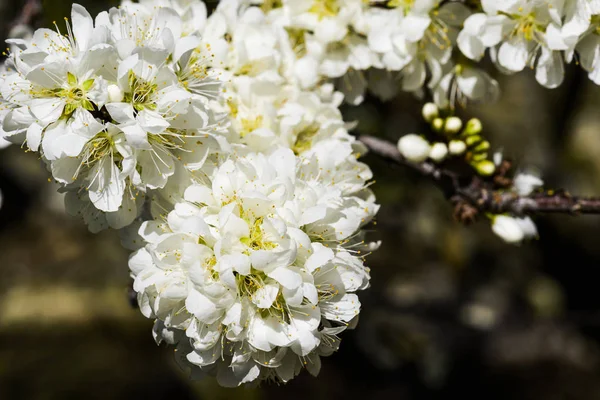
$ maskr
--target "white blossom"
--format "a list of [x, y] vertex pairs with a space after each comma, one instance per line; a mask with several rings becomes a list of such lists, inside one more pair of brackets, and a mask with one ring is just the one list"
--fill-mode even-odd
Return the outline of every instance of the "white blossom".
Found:
[[[252, 381], [273, 378], [286, 382], [304, 368], [316, 375], [320, 365], [319, 357], [331, 354], [339, 342], [337, 337], [358, 314], [360, 303], [354, 292], [368, 287], [369, 275], [361, 259], [353, 254], [356, 246], [352, 237], [377, 211], [377, 207], [358, 192], [353, 195], [344, 195], [336, 185], [318, 178], [319, 163], [315, 160], [299, 161], [290, 149], [281, 149], [268, 157], [254, 153], [225, 161], [214, 173], [211, 182], [191, 185], [185, 192], [185, 201], [177, 204], [165, 222], [149, 221], [142, 224], [139, 233], [148, 244], [131, 256], [130, 265], [141, 308], [146, 316], [157, 319], [158, 326], [185, 331], [179, 350], [185, 349], [188, 363], [216, 376], [222, 385], [235, 386]], [[156, 336], [170, 341], [171, 331], [162, 329]]]
[[482, 1], [483, 13], [472, 14], [465, 22], [464, 26], [457, 39], [458, 48], [468, 57], [477, 61], [482, 58], [486, 49], [492, 48], [492, 57], [502, 72], [512, 73], [521, 71], [527, 66], [536, 69], [536, 78], [538, 82], [546, 87], [553, 88], [560, 85], [564, 77], [564, 63], [561, 51], [567, 49], [561, 38], [561, 31], [563, 7], [563, 0], [532, 1], [528, 0], [511, 0], [502, 2], [488, 1]]
[[504, 215], [497, 215], [492, 218], [492, 231], [498, 236], [508, 243], [515, 244], [522, 242], [523, 240], [537, 237], [537, 229], [533, 221], [528, 217], [521, 218]]
[[369, 27], [368, 38], [371, 49], [382, 56], [382, 62], [386, 69], [400, 71], [402, 89], [406, 91], [414, 91], [423, 88], [428, 72], [430, 76], [429, 87], [435, 87], [442, 76], [442, 67], [450, 62], [455, 37], [459, 28], [470, 13], [469, 9], [462, 4], [450, 2], [440, 6], [440, 0], [425, 0], [416, 2], [399, 0], [387, 2], [388, 9], [373, 9], [367, 16]]

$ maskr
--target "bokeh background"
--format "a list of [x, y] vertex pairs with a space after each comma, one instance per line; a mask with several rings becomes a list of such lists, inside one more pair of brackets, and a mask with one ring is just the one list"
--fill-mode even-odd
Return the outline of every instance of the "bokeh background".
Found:
[[[176, 367], [171, 349], [154, 345], [150, 322], [130, 305], [127, 255], [114, 231], [92, 236], [81, 223], [64, 214], [62, 199], [37, 156], [14, 146], [0, 152], [0, 186], [4, 194], [4, 206], [0, 211], [0, 400], [138, 399], [340, 399], [345, 398], [434, 399], [458, 396], [463, 399], [600, 399], [600, 248], [600, 217], [550, 216], [537, 218], [541, 239], [516, 247], [505, 244], [492, 234], [485, 220], [466, 228], [452, 220], [452, 208], [435, 187], [410, 171], [392, 167], [370, 155], [365, 159], [373, 168], [377, 183], [373, 186], [382, 207], [371, 237], [383, 239], [382, 248], [367, 260], [372, 270], [372, 287], [362, 294], [363, 309], [358, 329], [345, 333], [340, 352], [325, 360], [319, 379], [304, 374], [286, 386], [266, 385], [252, 389], [221, 389], [214, 381], [192, 382]], [[523, 170], [540, 172], [549, 186], [584, 195], [600, 195], [600, 90], [575, 66], [570, 66], [564, 86], [552, 91], [541, 88], [528, 72], [508, 78], [496, 75], [504, 92], [500, 103], [469, 108], [466, 115], [481, 117], [487, 137]], [[347, 119], [360, 122], [356, 131], [396, 140], [402, 135], [423, 129], [419, 120], [419, 102], [407, 94], [385, 104], [371, 98], [363, 106], [344, 109]], [[69, 15], [70, 0], [42, 0], [42, 9], [30, 22], [39, 27]], [[23, 14], [25, 0], [0, 0], [0, 35], [3, 39]], [[93, 14], [109, 7], [110, 1], [80, 0]]]

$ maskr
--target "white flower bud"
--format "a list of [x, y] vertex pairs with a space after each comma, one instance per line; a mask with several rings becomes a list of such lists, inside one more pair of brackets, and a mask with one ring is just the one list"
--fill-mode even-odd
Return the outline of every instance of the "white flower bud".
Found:
[[398, 143], [398, 149], [402, 155], [408, 160], [417, 163], [425, 161], [429, 156], [431, 147], [428, 141], [420, 136], [415, 134], [408, 134], [400, 139]]
[[509, 243], [518, 243], [525, 239], [525, 234], [521, 226], [518, 222], [516, 218], [511, 217], [502, 215], [498, 215], [493, 218], [492, 227], [492, 231], [498, 236], [505, 241]]
[[117, 85], [112, 84], [110, 85], [109, 85], [107, 89], [109, 102], [120, 102], [124, 99], [124, 95], [122, 91]]
[[459, 133], [463, 126], [462, 120], [460, 118], [456, 117], [450, 117], [446, 119], [446, 120], [444, 128], [445, 132], [449, 134], [455, 134]]
[[429, 157], [436, 162], [440, 162], [442, 161], [447, 157], [448, 153], [448, 148], [446, 144], [444, 143], [435, 143], [431, 148], [430, 152]]
[[538, 237], [538, 233], [536, 225], [530, 217], [525, 217], [523, 218], [517, 218], [517, 222], [518, 222], [524, 234], [526, 239], [536, 238]]
[[520, 196], [526, 196], [530, 195], [533, 191], [539, 187], [543, 186], [543, 181], [538, 177], [532, 174], [528, 174], [520, 173], [514, 178], [513, 183], [515, 189]]
[[526, 239], [534, 238], [538, 236], [537, 227], [530, 217], [518, 218], [503, 215], [493, 216], [492, 231], [508, 243], [518, 243]]
[[476, 169], [479, 174], [483, 176], [489, 176], [493, 175], [496, 170], [496, 166], [495, 165], [492, 161], [488, 160], [482, 160], [473, 165]]
[[496, 166], [500, 166], [500, 164], [502, 164], [503, 159], [503, 155], [502, 151], [499, 151], [493, 154], [493, 160]]
[[422, 115], [425, 120], [426, 121], [430, 123], [436, 118], [439, 116], [439, 110], [437, 106], [433, 103], [427, 103], [423, 106], [422, 111]]
[[460, 155], [464, 153], [467, 148], [466, 143], [460, 140], [451, 140], [449, 144], [449, 152], [453, 155]]

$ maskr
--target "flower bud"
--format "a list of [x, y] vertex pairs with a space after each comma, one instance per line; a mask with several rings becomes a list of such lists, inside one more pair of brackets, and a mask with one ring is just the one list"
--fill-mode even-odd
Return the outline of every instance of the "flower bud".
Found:
[[490, 148], [490, 143], [487, 141], [482, 141], [481, 143], [477, 144], [477, 146], [473, 148], [473, 151], [476, 152], [485, 152], [489, 150]]
[[481, 136], [477, 135], [473, 136], [467, 136], [469, 137], [465, 138], [465, 142], [468, 147], [472, 147], [478, 144], [483, 141], [483, 138]]
[[445, 132], [452, 135], [459, 133], [463, 126], [462, 120], [460, 118], [456, 117], [450, 117], [446, 119], [446, 120], [444, 128]]
[[520, 173], [513, 180], [513, 184], [514, 188], [520, 196], [527, 196], [534, 192], [539, 187], [543, 186], [543, 181], [538, 177], [534, 175], [530, 174]]
[[519, 225], [524, 234], [526, 239], [536, 238], [538, 237], [538, 233], [536, 225], [530, 217], [525, 217], [523, 218], [517, 218], [517, 222]]
[[444, 120], [441, 118], [435, 118], [432, 122], [432, 126], [433, 130], [437, 132], [441, 132], [444, 126]]
[[492, 227], [492, 231], [498, 236], [505, 241], [509, 243], [518, 243], [525, 239], [525, 233], [517, 219], [509, 216], [502, 215], [498, 215], [493, 217]]
[[450, 154], [455, 155], [460, 155], [464, 153], [467, 148], [466, 143], [460, 140], [451, 140], [449, 144], [449, 150]]
[[491, 161], [487, 160], [483, 160], [473, 164], [473, 165], [479, 174], [483, 176], [489, 176], [493, 175], [496, 169], [496, 168], [495, 164]]
[[468, 121], [466, 125], [464, 133], [467, 135], [476, 135], [481, 133], [482, 129], [482, 124], [480, 120], [476, 118], [473, 118]]
[[433, 103], [427, 103], [423, 106], [422, 111], [422, 115], [425, 121], [429, 123], [430, 123], [439, 116], [439, 110], [437, 106]]
[[471, 153], [471, 161], [473, 161], [477, 162], [487, 160], [489, 155], [488, 152], [485, 152], [481, 153]]
[[493, 154], [493, 160], [496, 166], [500, 166], [502, 164], [503, 160], [503, 153], [500, 151], [499, 151]]
[[447, 157], [448, 153], [448, 148], [446, 144], [444, 143], [435, 143], [431, 148], [430, 152], [429, 157], [436, 162], [440, 162], [442, 161]]
[[110, 85], [109, 85], [107, 89], [109, 102], [120, 102], [124, 99], [124, 95], [122, 91], [117, 85], [112, 84]]
[[428, 141], [422, 137], [418, 135], [414, 134], [408, 134], [400, 139], [398, 143], [398, 149], [402, 155], [404, 157], [408, 160], [417, 163], [425, 161], [429, 156], [431, 147]]

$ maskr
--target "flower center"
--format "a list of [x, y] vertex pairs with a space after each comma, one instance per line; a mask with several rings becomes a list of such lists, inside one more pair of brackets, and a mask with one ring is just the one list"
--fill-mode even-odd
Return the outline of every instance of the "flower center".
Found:
[[314, 0], [312, 5], [308, 11], [317, 15], [321, 19], [329, 17], [334, 17], [338, 14], [340, 10], [340, 6], [337, 0]]
[[390, 8], [401, 8], [406, 16], [412, 9], [414, 5], [416, 0], [390, 0], [386, 5]]
[[274, 9], [280, 8], [284, 6], [282, 0], [264, 0], [264, 1], [260, 7], [265, 13], [266, 13]]
[[591, 19], [590, 23], [592, 27], [595, 27], [594, 30], [597, 35], [600, 35], [600, 15], [593, 15], [591, 18]]
[[72, 178], [74, 182], [79, 175], [82, 169], [91, 169], [98, 163], [108, 160], [120, 166], [123, 159], [119, 152], [116, 151], [114, 139], [107, 131], [102, 131], [96, 135], [86, 143], [79, 157], [81, 161], [79, 166]]
[[[219, 85], [220, 84], [209, 76], [210, 67], [209, 64], [210, 59], [214, 58], [214, 54], [209, 57], [201, 54], [200, 53], [199, 49], [196, 49], [185, 66], [178, 64], [176, 73], [179, 81], [184, 88], [191, 93], [203, 95], [209, 97], [215, 97]], [[212, 48], [207, 43], [206, 50], [210, 52]]]
[[[267, 276], [264, 272], [253, 269], [250, 274], [246, 275], [236, 274], [236, 283], [239, 296], [253, 299], [254, 296], [259, 295], [258, 291], [265, 286], [265, 280], [267, 280]], [[273, 316], [287, 323], [290, 323], [289, 309], [282, 294], [281, 290], [279, 290], [273, 302], [269, 308], [264, 308], [258, 310], [262, 318]]]
[[277, 243], [269, 242], [271, 241], [266, 240], [265, 236], [262, 230], [263, 218], [261, 217], [256, 219], [250, 228], [250, 233], [249, 237], [242, 238], [240, 241], [253, 250], [271, 250], [277, 247]]
[[298, 135], [292, 149], [296, 155], [298, 155], [310, 149], [312, 145], [312, 141], [315, 136], [319, 132], [320, 128], [319, 124], [315, 122], [311, 124], [301, 131]]
[[255, 118], [242, 118], [240, 122], [241, 126], [240, 137], [243, 138], [250, 133], [259, 128], [263, 126], [264, 117], [260, 115]]
[[61, 117], [68, 119], [78, 107], [82, 107], [89, 111], [94, 111], [94, 106], [87, 98], [86, 93], [94, 85], [94, 79], [87, 80], [79, 84], [78, 79], [68, 71], [66, 87], [61, 87], [52, 89], [44, 88], [32, 88], [30, 91], [30, 96], [36, 98], [62, 98], [65, 102], [65, 107]]
[[128, 80], [130, 91], [124, 94], [124, 102], [132, 104], [136, 111], [140, 111], [144, 109], [148, 109], [152, 110], [156, 109], [156, 103], [153, 101], [154, 95], [157, 91], [158, 85], [154, 83], [144, 80], [136, 76], [134, 72], [130, 70]]
[[541, 40], [540, 33], [544, 31], [544, 27], [536, 20], [534, 12], [529, 14], [525, 15], [512, 16], [517, 22], [517, 24], [511, 33], [511, 36], [516, 36], [521, 37], [528, 41], [534, 41], [538, 42]]
[[306, 31], [304, 29], [292, 28], [286, 28], [289, 38], [290, 44], [294, 52], [299, 59], [305, 56], [307, 52], [305, 34]]

